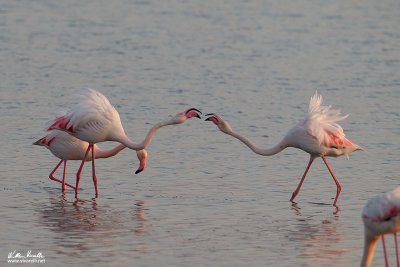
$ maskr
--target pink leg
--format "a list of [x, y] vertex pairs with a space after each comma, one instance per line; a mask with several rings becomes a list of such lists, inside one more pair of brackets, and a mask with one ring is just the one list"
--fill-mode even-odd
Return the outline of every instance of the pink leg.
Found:
[[75, 198], [77, 198], [78, 193], [78, 189], [81, 173], [83, 169], [83, 166], [85, 162], [87, 157], [90, 150], [91, 148], [92, 150], [92, 144], [89, 144], [88, 148], [87, 149], [84, 157], [78, 170], [77, 174], [75, 190]]
[[384, 254], [385, 262], [385, 267], [389, 267], [388, 260], [387, 252], [386, 248], [386, 244], [385, 239], [383, 234], [382, 236], [382, 242]]
[[66, 175], [66, 169], [67, 165], [66, 167], [67, 160], [65, 160], [64, 163], [63, 175], [62, 186], [62, 192], [65, 192], [66, 190], [66, 185], [65, 181]]
[[313, 162], [315, 158], [312, 156], [310, 156], [310, 159], [306, 169], [301, 179], [301, 180], [296, 189], [293, 193], [291, 198], [290, 200], [292, 203], [295, 197], [296, 197], [299, 192], [301, 187], [308, 172], [310, 167]]
[[399, 254], [398, 245], [397, 234], [395, 231], [394, 236], [395, 243], [396, 255], [397, 263], [397, 267], [400, 267], [400, 263]]
[[97, 179], [95, 171], [95, 160], [94, 149], [92, 149], [92, 176], [95, 189], [95, 193], [96, 197], [98, 196]]
[[[60, 183], [62, 183], [62, 181], [54, 177], [54, 174], [59, 167], [62, 163], [63, 162], [65, 161], [63, 160], [61, 160], [54, 169], [49, 175], [49, 177], [51, 180], [56, 181]], [[73, 189], [75, 189], [75, 187], [67, 183], [64, 184], [72, 188]]]
[[322, 158], [328, 169], [337, 186], [337, 193], [334, 201], [333, 206], [336, 206], [337, 201], [341, 191], [341, 185], [340, 183], [334, 174], [327, 161], [325, 157], [326, 156], [322, 156]]

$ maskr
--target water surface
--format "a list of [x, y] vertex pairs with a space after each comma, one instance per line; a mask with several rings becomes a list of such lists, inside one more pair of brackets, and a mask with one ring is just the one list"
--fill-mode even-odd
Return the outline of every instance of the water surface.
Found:
[[[13, 250], [42, 252], [50, 266], [357, 266], [362, 253], [363, 231], [360, 216], [362, 207], [370, 197], [398, 186], [400, 117], [399, 112], [400, 88], [400, 3], [394, 0], [368, 1], [81, 1], [45, 1], [6, 1], [0, 7], [0, 121], [2, 132], [0, 215], [2, 266], [6, 264], [6, 255]], [[352, 115], [341, 123], [348, 137], [369, 151], [355, 153], [349, 158], [329, 159], [332, 167], [343, 186], [338, 212], [331, 205], [337, 188], [321, 160], [315, 161], [294, 206], [288, 201], [308, 162], [308, 155], [300, 150], [288, 149], [273, 157], [262, 157], [254, 154], [242, 144], [221, 133], [211, 123], [190, 119], [186, 124], [162, 129], [148, 148], [149, 158], [147, 171], [134, 176], [138, 161], [133, 151], [124, 151], [115, 158], [97, 161], [100, 196], [95, 200], [89, 169], [84, 170], [78, 201], [70, 189], [63, 195], [58, 184], [49, 180], [48, 175], [58, 161], [46, 149], [30, 145], [42, 136], [45, 123], [57, 113], [70, 107], [74, 102], [74, 95], [85, 87], [93, 87], [103, 92], [118, 109], [126, 131], [133, 140], [140, 141], [152, 124], [193, 106], [207, 112], [218, 112], [228, 120], [234, 129], [263, 147], [271, 146], [278, 142], [290, 127], [305, 116], [310, 98], [317, 89], [330, 105]], [[79, 163], [70, 162], [67, 179], [72, 182]], [[383, 265], [382, 251], [379, 245], [375, 264]], [[393, 240], [388, 238], [390, 252], [393, 259]]]

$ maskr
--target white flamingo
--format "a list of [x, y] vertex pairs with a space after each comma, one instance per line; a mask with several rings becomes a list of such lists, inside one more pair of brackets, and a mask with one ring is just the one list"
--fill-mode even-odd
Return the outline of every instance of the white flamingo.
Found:
[[194, 108], [190, 108], [184, 112], [179, 113], [169, 120], [157, 123], [149, 130], [144, 140], [139, 143], [132, 142], [126, 135], [122, 125], [118, 111], [111, 105], [109, 101], [104, 95], [97, 91], [92, 89], [88, 89], [81, 95], [81, 99], [66, 115], [62, 116], [55, 120], [48, 130], [56, 129], [65, 131], [77, 138], [81, 140], [90, 143], [88, 147], [79, 169], [78, 168], [75, 190], [75, 195], [77, 198], [77, 190], [79, 183], [82, 170], [87, 157], [91, 150], [92, 156], [92, 173], [93, 181], [95, 186], [96, 196], [98, 195], [97, 184], [97, 178], [95, 172], [95, 152], [93, 148], [94, 144], [106, 141], [113, 141], [121, 143], [127, 147], [136, 151], [145, 149], [152, 139], [157, 130], [164, 126], [184, 123], [188, 119], [194, 117], [200, 118], [200, 111]]
[[342, 116], [339, 111], [333, 109], [329, 106], [321, 106], [322, 102], [322, 97], [316, 92], [310, 101], [308, 113], [305, 119], [296, 124], [277, 145], [271, 148], [261, 148], [257, 146], [245, 137], [233, 131], [229, 124], [216, 114], [207, 114], [206, 121], [211, 121], [218, 126], [221, 131], [236, 138], [241, 141], [257, 154], [264, 156], [270, 156], [278, 153], [288, 147], [293, 147], [298, 148], [310, 154], [310, 159], [305, 171], [298, 186], [292, 195], [290, 201], [293, 201], [299, 192], [303, 182], [312, 163], [318, 157], [322, 158], [337, 186], [337, 192], [333, 204], [335, 207], [341, 191], [341, 185], [326, 160], [326, 156], [337, 157], [347, 155], [362, 148], [346, 138], [342, 128], [337, 122], [348, 117], [348, 115]]
[[382, 237], [386, 266], [389, 266], [387, 256], [384, 235], [387, 234], [393, 234], [395, 242], [397, 266], [400, 266], [399, 252], [398, 247], [397, 234], [400, 230], [400, 186], [393, 190], [384, 194], [376, 196], [368, 201], [363, 210], [362, 217], [364, 224], [364, 251], [360, 266], [363, 267], [368, 267], [372, 265], [373, 258], [376, 245], [379, 239]]
[[[61, 160], [49, 175], [49, 179], [62, 183], [62, 191], [64, 192], [67, 186], [68, 186], [75, 190], [75, 187], [65, 182], [65, 177], [68, 160], [82, 160], [89, 145], [89, 143], [76, 138], [69, 134], [63, 131], [51, 130], [43, 137], [32, 144], [45, 147], [55, 156]], [[120, 143], [119, 145], [109, 150], [102, 150], [96, 145], [92, 146], [95, 152], [96, 159], [103, 158], [108, 158], [116, 155], [126, 147]], [[144, 170], [146, 166], [147, 154], [146, 150], [139, 150], [141, 151], [136, 151], [139, 162], [139, 167], [135, 173], [139, 173]], [[63, 162], [64, 164], [63, 173], [63, 177], [62, 181], [54, 177], [54, 174]], [[91, 153], [86, 157], [86, 161], [91, 160]]]

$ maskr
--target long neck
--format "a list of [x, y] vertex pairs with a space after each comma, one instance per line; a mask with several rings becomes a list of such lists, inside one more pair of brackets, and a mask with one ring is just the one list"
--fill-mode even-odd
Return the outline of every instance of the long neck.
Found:
[[158, 129], [164, 126], [175, 124], [177, 124], [172, 118], [171, 120], [160, 122], [154, 125], [148, 132], [144, 140], [140, 143], [133, 143], [130, 139], [125, 136], [120, 142], [129, 148], [137, 151], [140, 150], [144, 149], [149, 145]]
[[279, 144], [271, 148], [265, 149], [257, 147], [257, 146], [248, 139], [245, 137], [239, 134], [232, 131], [231, 131], [226, 134], [228, 134], [236, 138], [242, 142], [250, 148], [254, 153], [265, 156], [270, 156], [274, 155], [278, 153], [287, 147], [283, 139]]
[[364, 249], [362, 260], [360, 266], [361, 267], [370, 267], [372, 264], [375, 248], [378, 240], [378, 238], [372, 238], [365, 234]]
[[108, 158], [114, 156], [127, 147], [123, 144], [119, 144], [119, 145], [109, 150], [103, 150], [99, 148], [96, 146], [97, 149], [95, 151], [95, 158]]

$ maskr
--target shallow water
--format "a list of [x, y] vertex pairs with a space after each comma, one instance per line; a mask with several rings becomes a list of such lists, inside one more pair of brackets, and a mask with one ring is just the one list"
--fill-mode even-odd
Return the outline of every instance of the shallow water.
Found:
[[[0, 104], [2, 132], [0, 215], [1, 266], [6, 265], [6, 255], [12, 251], [43, 253], [49, 266], [357, 266], [362, 253], [363, 231], [360, 217], [361, 209], [370, 197], [398, 186], [400, 116], [399, 112], [400, 86], [400, 2], [394, 0], [372, 1], [301, 1], [140, 1], [6, 1], [0, 7]], [[44, 125], [57, 113], [70, 107], [83, 87], [93, 87], [104, 93], [119, 111], [126, 131], [134, 140], [140, 141], [152, 124], [193, 106], [207, 112], [218, 112], [228, 120], [234, 129], [262, 146], [270, 146], [278, 142], [291, 126], [304, 117], [310, 96], [318, 89], [327, 103], [352, 115], [341, 124], [349, 137], [368, 151], [352, 154], [348, 162], [344, 157], [328, 160], [343, 186], [338, 212], [331, 204], [337, 189], [321, 160], [315, 161], [294, 206], [288, 201], [308, 162], [308, 155], [300, 150], [288, 149], [273, 157], [258, 157], [240, 143], [219, 132], [211, 123], [190, 119], [186, 124], [162, 129], [148, 148], [149, 156], [148, 167], [142, 174], [134, 175], [137, 166], [136, 153], [124, 151], [116, 157], [97, 161], [100, 196], [95, 200], [89, 169], [84, 171], [78, 201], [70, 189], [63, 195], [58, 184], [46, 178], [58, 161], [46, 149], [30, 145], [42, 136]], [[78, 163], [70, 162], [68, 168], [68, 180], [73, 182]], [[375, 259], [376, 265], [384, 265], [380, 244]], [[393, 240], [389, 236], [388, 245], [393, 260]]]

